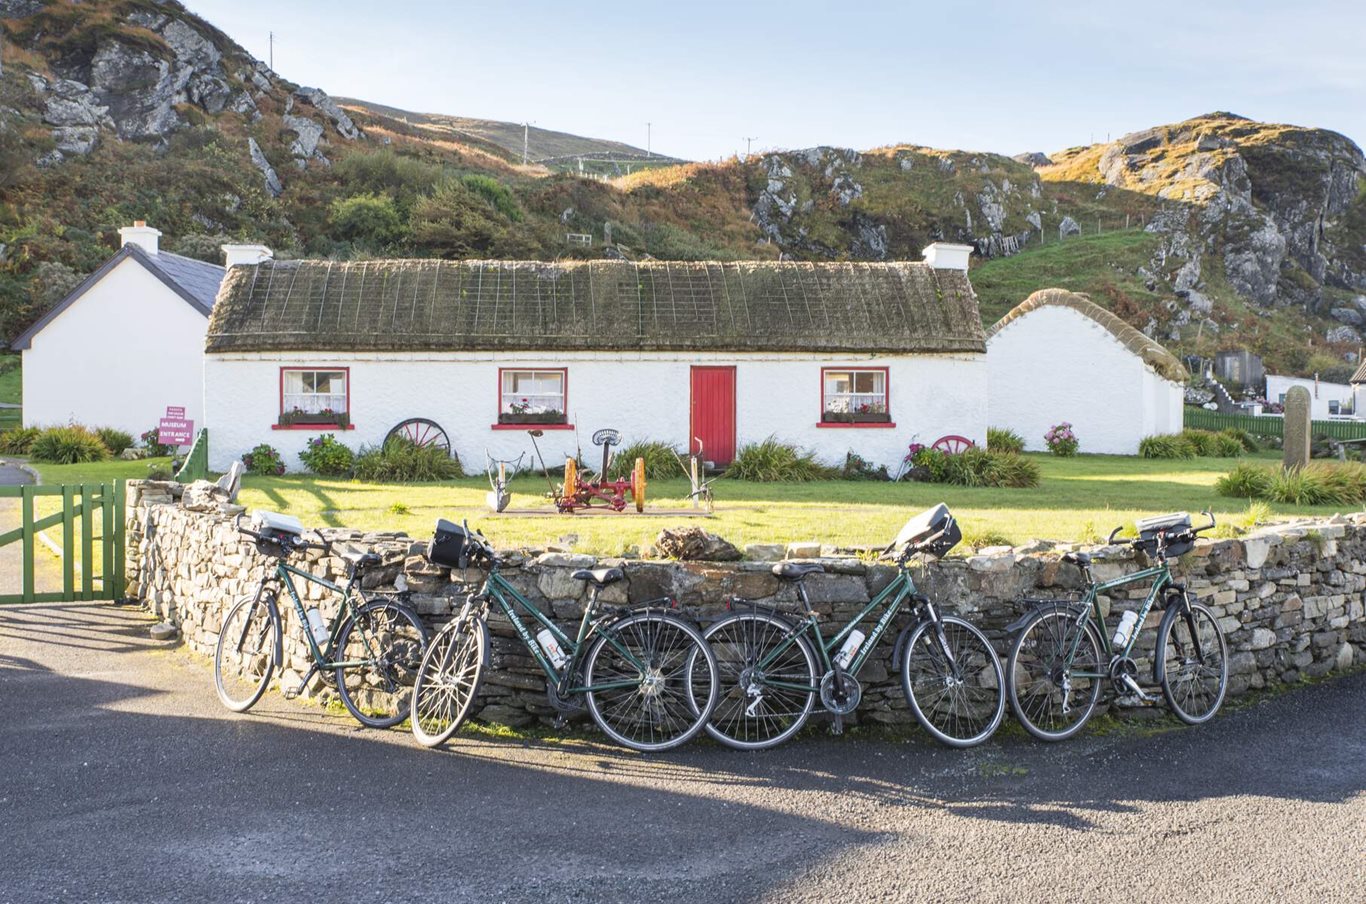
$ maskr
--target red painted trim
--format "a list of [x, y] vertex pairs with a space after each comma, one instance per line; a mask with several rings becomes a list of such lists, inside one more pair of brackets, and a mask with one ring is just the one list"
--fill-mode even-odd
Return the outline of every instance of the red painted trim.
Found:
[[507, 431], [516, 430], [524, 431], [533, 430], [541, 430], [545, 431], [558, 430], [574, 430], [576, 425], [559, 423], [551, 424], [501, 424], [495, 423], [489, 427], [493, 430], [503, 430]]
[[[694, 443], [699, 431], [695, 425], [696, 399], [692, 396], [695, 392], [695, 375], [700, 371], [729, 371], [731, 375], [731, 387], [732, 403], [731, 422], [732, 430], [731, 443], [734, 454], [739, 452], [738, 417], [738, 379], [737, 366], [713, 365], [691, 365], [689, 383], [690, 392], [689, 401], [690, 421], [687, 445], [690, 454], [695, 453]], [[717, 464], [729, 464], [731, 461], [721, 462]]]
[[[497, 377], [495, 414], [502, 414], [502, 376], [505, 371], [518, 372], [560, 372], [562, 376], [564, 414], [567, 418], [569, 413], [568, 396], [568, 384], [567, 367], [519, 366], [521, 367], [499, 367]], [[494, 430], [509, 427], [516, 429], [573, 429], [573, 425], [500, 425], [494, 424]]]
[[355, 430], [355, 424], [349, 424], [345, 427], [341, 427], [334, 424], [302, 424], [284, 425], [276, 424], [271, 426], [271, 430], [304, 430], [318, 432], [326, 432], [346, 430]]
[[897, 426], [895, 422], [865, 422], [857, 423], [835, 422], [823, 422], [817, 422], [816, 427], [821, 428], [845, 428], [868, 429], [891, 429]]
[[825, 375], [828, 370], [856, 372], [854, 371], [881, 371], [884, 375], [884, 404], [889, 415], [891, 411], [890, 386], [890, 376], [888, 367], [865, 366], [832, 366], [821, 368], [820, 375], [821, 422], [816, 426], [825, 427], [862, 427], [887, 428], [894, 427], [895, 423], [865, 423], [861, 424], [839, 423], [824, 423], [823, 416], [826, 409], [825, 400]]
[[[348, 416], [352, 413], [350, 400], [352, 387], [349, 366], [316, 365], [318, 366], [296, 366], [279, 368], [279, 385], [278, 410], [281, 415], [285, 413], [283, 406], [283, 379], [285, 371], [339, 371], [345, 373], [346, 397], [346, 412]], [[287, 427], [277, 425], [272, 429], [317, 429], [319, 425], [291, 425]], [[335, 429], [340, 429], [334, 425], [330, 425]], [[346, 429], [353, 429], [349, 425]], [[321, 425], [325, 428], [329, 425]]]

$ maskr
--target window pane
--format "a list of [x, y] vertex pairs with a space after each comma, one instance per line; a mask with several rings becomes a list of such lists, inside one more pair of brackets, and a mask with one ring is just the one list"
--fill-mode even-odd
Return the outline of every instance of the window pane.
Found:
[[825, 377], [826, 393], [846, 393], [850, 391], [850, 374], [846, 372], [827, 372]]

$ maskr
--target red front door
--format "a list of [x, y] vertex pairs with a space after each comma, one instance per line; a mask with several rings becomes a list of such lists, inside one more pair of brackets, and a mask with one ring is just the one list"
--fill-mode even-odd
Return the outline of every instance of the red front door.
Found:
[[[736, 370], [734, 366], [693, 366], [691, 370], [691, 436], [700, 439], [703, 443], [705, 459], [719, 465], [729, 464], [734, 459], [736, 448]], [[695, 443], [690, 451], [696, 451]]]

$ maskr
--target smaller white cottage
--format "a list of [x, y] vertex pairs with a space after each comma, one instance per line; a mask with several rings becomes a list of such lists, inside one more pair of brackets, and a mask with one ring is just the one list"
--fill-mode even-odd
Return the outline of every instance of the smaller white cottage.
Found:
[[[1266, 374], [1266, 400], [1284, 406], [1285, 396], [1292, 387], [1301, 386], [1309, 392], [1311, 403], [1311, 418], [1321, 420], [1342, 417], [1353, 417], [1358, 410], [1356, 403], [1357, 387], [1355, 383], [1344, 384], [1322, 381], [1314, 377], [1307, 378], [1272, 374]], [[1353, 379], [1362, 373], [1360, 367]]]
[[1084, 453], [1135, 454], [1143, 437], [1182, 430], [1186, 369], [1172, 353], [1084, 295], [1054, 288], [1035, 292], [987, 331], [990, 426], [1010, 428], [1022, 436], [1029, 450], [1045, 450], [1044, 434], [1059, 422], [1071, 422]]

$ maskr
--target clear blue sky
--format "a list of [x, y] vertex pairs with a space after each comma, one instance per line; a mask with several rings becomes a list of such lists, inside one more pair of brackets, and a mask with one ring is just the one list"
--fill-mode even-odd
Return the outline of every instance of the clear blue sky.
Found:
[[1058, 149], [1222, 109], [1257, 119], [1331, 128], [1361, 142], [1366, 135], [1366, 3], [1163, 0], [1123, 3], [957, 2], [713, 2], [706, 0], [611, 2], [473, 2], [318, 0], [186, 0], [187, 4], [264, 60], [269, 30], [276, 32], [275, 69], [294, 82], [417, 111], [532, 122], [542, 127], [644, 145], [649, 120], [655, 150], [693, 159], [714, 159], [744, 149], [744, 136], [756, 136], [755, 148], [792, 148], [826, 144], [864, 148], [900, 142], [1007, 153]]

